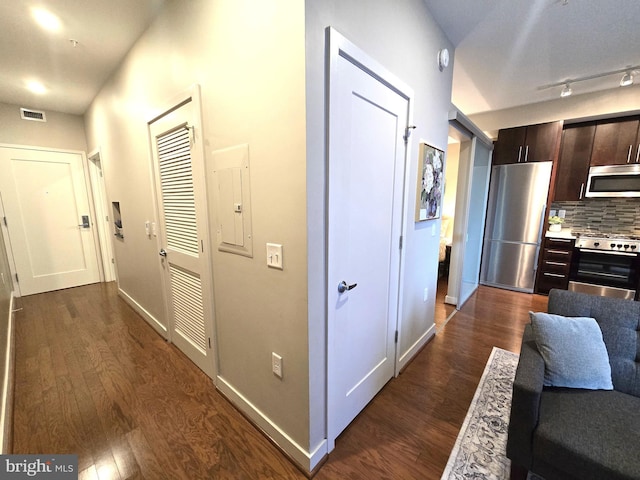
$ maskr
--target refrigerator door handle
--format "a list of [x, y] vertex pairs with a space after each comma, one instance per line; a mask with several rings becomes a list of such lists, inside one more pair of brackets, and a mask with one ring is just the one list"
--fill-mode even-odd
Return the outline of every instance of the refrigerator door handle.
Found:
[[534, 278], [538, 268], [540, 248], [542, 238], [546, 209], [546, 203], [542, 207], [542, 211], [541, 213], [538, 234], [538, 239], [535, 257], [533, 269], [534, 271]]
[[538, 234], [538, 245], [539, 243], [540, 245], [542, 236], [547, 205], [545, 203], [542, 207], [542, 211], [541, 211], [539, 227]]

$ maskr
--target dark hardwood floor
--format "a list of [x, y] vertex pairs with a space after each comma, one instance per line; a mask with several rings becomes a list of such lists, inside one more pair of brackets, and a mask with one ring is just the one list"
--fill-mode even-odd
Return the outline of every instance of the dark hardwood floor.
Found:
[[447, 294], [448, 286], [448, 280], [447, 276], [443, 276], [438, 279], [437, 285], [436, 298], [434, 321], [438, 333], [445, 326], [446, 322], [455, 311], [455, 305], [446, 304], [444, 300]]
[[[26, 297], [22, 300], [23, 310], [16, 315], [16, 371], [13, 446], [14, 453], [78, 453], [81, 479], [301, 479], [305, 477], [225, 399], [215, 391], [211, 381], [180, 352], [165, 341], [117, 296], [115, 284], [99, 284]], [[546, 310], [547, 298], [482, 287], [395, 380], [391, 380], [336, 441], [336, 448], [314, 478], [321, 479], [439, 479], [493, 345], [517, 352], [528, 310]]]

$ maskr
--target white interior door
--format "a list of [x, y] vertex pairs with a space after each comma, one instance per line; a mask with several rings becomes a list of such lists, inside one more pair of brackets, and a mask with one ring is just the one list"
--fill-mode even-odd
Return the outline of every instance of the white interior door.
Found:
[[199, 110], [192, 96], [187, 102], [150, 123], [150, 131], [156, 178], [156, 191], [161, 223], [159, 252], [164, 274], [165, 296], [170, 328], [170, 340], [210, 377], [214, 377], [214, 366], [212, 342], [213, 328], [213, 303], [212, 284], [208, 252], [208, 241], [204, 162], [201, 140], [196, 144], [199, 130]]
[[[403, 136], [408, 122], [409, 100], [377, 75], [378, 71], [364, 70], [362, 64], [373, 64], [361, 53], [356, 61], [341, 49], [333, 50], [330, 74], [328, 216], [328, 430], [329, 450], [333, 448], [335, 438], [367, 404], [394, 374], [395, 334], [397, 323], [401, 233], [405, 148]], [[341, 45], [350, 45], [342, 38]]]
[[99, 282], [100, 276], [95, 245], [93, 222], [90, 217], [90, 210], [82, 154], [27, 148], [0, 147], [0, 185], [21, 295], [26, 295]]

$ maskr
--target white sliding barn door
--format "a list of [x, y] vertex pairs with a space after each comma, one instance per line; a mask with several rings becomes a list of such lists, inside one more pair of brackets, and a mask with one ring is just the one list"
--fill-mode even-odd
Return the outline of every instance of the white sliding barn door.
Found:
[[156, 193], [161, 226], [159, 233], [159, 256], [163, 268], [166, 306], [169, 318], [170, 340], [210, 377], [214, 378], [213, 339], [213, 295], [208, 250], [208, 241], [203, 152], [201, 142], [198, 97], [191, 96], [186, 102], [150, 123], [150, 131], [156, 180]]

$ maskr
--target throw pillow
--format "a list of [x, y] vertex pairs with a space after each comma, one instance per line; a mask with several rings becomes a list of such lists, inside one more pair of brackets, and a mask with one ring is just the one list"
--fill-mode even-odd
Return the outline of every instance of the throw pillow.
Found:
[[579, 388], [595, 390], [613, 390], [609, 358], [599, 325], [593, 318], [581, 317], [566, 317], [552, 314], [530, 312], [530, 316], [535, 340], [538, 348], [545, 362], [545, 371], [544, 386]]

